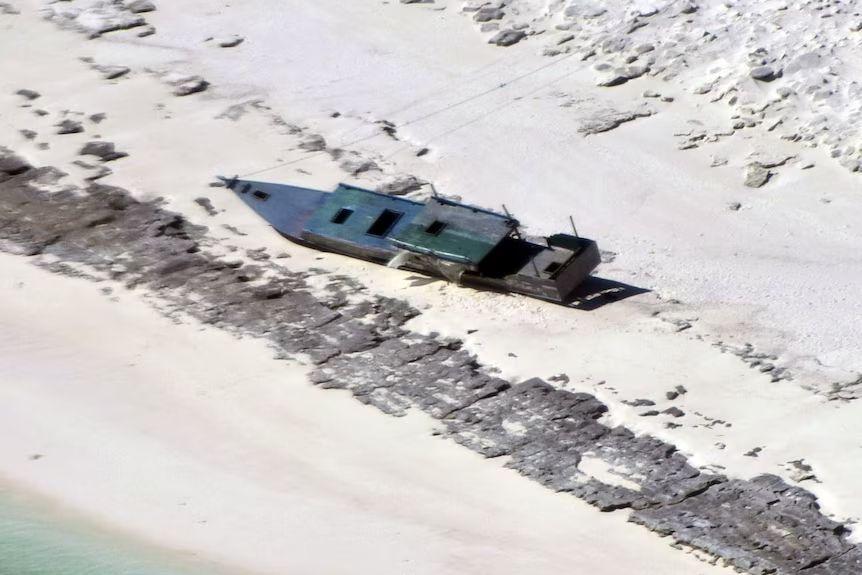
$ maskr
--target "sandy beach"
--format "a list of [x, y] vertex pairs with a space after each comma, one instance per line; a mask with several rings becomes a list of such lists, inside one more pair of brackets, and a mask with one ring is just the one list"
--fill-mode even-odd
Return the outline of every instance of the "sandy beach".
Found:
[[[814, 494], [824, 514], [852, 530], [862, 516], [858, 403], [861, 339], [858, 174], [846, 168], [849, 158], [766, 129], [770, 120], [709, 140], [741, 114], [697, 92], [713, 71], [695, 61], [680, 75], [643, 74], [614, 87], [596, 86], [597, 64], [618, 56], [578, 44], [588, 32], [555, 27], [563, 3], [513, 2], [500, 25], [527, 23], [525, 40], [506, 48], [490, 44], [463, 1], [420, 3], [257, 1], [221, 7], [197, 0], [158, 4], [129, 29], [92, 34], [92, 23], [105, 21], [87, 0], [49, 4], [21, 0], [0, 14], [0, 144], [35, 166], [54, 166], [68, 173], [53, 189], [96, 182], [123, 188], [142, 201], [157, 198], [192, 223], [207, 226], [206, 253], [254, 264], [255, 249], [322, 289], [340, 274], [356, 278], [373, 294], [403, 300], [422, 313], [405, 324], [414, 333], [456, 338], [495, 374], [513, 383], [541, 377], [564, 391], [589, 393], [609, 407], [601, 422], [673, 444], [698, 470], [744, 480], [771, 473]], [[314, 365], [303, 354], [277, 359], [267, 342], [206, 325], [169, 307], [158, 292], [128, 286], [82, 264], [79, 278], [50, 272], [57, 255], [24, 256], [6, 240], [0, 259], [0, 479], [118, 533], [238, 572], [557, 573], [577, 567], [591, 573], [730, 573], [628, 520], [628, 510], [605, 514], [565, 493], [555, 493], [505, 467], [505, 458], [486, 459], [439, 435], [441, 422], [415, 410], [394, 419], [340, 391], [322, 390], [308, 380]], [[598, 240], [604, 259], [596, 273], [606, 289], [572, 309], [515, 296], [480, 292], [289, 244], [227, 190], [209, 185], [217, 176], [234, 174], [325, 189], [343, 180], [373, 188], [407, 175], [433, 183], [440, 192], [492, 210], [506, 204], [534, 234], [565, 230], [572, 214], [581, 233]], [[611, 485], [639, 474], [584, 457], [579, 472]], [[89, 141], [109, 141], [129, 156], [105, 163], [78, 153]], [[755, 106], [754, 88], [766, 102], [788, 102], [746, 73], [735, 89]], [[753, 160], [772, 167], [761, 188], [743, 185]], [[803, 126], [817, 106], [801, 100], [782, 124]], [[578, 48], [552, 56], [541, 53], [570, 31]], [[644, 108], [616, 128], [592, 134], [588, 128]], [[717, 85], [736, 67], [727, 55]], [[791, 65], [778, 83], [796, 81]], [[81, 129], [57, 134], [67, 120]]]

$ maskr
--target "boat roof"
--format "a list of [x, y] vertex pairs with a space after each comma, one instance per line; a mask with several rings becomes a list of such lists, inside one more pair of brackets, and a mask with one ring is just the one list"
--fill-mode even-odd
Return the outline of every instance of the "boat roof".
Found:
[[438, 197], [432, 197], [417, 216], [392, 237], [392, 243], [401, 248], [411, 251], [433, 255], [437, 257], [475, 267], [505, 238], [511, 235], [518, 225], [517, 221], [509, 216]]
[[339, 240], [357, 246], [382, 250], [393, 250], [390, 240], [391, 235], [399, 232], [417, 216], [424, 207], [421, 203], [404, 198], [384, 194], [345, 184], [339, 184], [335, 191], [327, 194], [324, 201], [308, 220], [303, 231], [305, 235], [311, 234]]
[[290, 237], [320, 236], [362, 247], [385, 251], [401, 249], [433, 256], [474, 268], [504, 239], [516, 229], [518, 222], [510, 216], [436, 196], [424, 203], [342, 183], [331, 193], [289, 185], [234, 179], [229, 182], [230, 187], [251, 207], [280, 232]]

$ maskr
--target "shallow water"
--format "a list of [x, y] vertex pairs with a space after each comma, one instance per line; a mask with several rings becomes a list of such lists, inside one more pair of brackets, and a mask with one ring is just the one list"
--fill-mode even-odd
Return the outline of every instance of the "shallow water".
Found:
[[178, 554], [155, 549], [59, 513], [42, 503], [0, 487], [0, 575], [206, 575], [225, 574], [223, 570], [199, 564]]

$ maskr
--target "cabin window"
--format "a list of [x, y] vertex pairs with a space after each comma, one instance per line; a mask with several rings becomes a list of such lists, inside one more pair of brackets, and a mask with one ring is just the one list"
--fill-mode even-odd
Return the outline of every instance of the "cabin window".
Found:
[[425, 232], [430, 235], [439, 236], [442, 232], [448, 225], [444, 222], [436, 220], [426, 227]]
[[246, 194], [251, 188], [251, 184], [247, 183], [245, 183], [241, 188], [240, 192], [243, 194]]
[[558, 262], [552, 262], [546, 266], [544, 270], [546, 274], [552, 275], [556, 272], [561, 268], [561, 264]]
[[344, 224], [353, 213], [353, 210], [348, 208], [340, 208], [336, 214], [332, 217], [331, 222], [337, 224]]
[[264, 201], [268, 200], [270, 196], [270, 194], [262, 191], [260, 190], [255, 190], [252, 194], [253, 196], [259, 200]]
[[391, 230], [404, 213], [391, 210], [385, 209], [372, 225], [367, 229], [367, 234], [380, 237], [385, 237]]

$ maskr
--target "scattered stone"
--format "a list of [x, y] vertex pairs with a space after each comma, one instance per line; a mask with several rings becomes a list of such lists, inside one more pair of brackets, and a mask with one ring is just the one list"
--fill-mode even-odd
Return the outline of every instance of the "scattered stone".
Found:
[[89, 120], [94, 123], [97, 124], [101, 123], [107, 117], [105, 113], [96, 113], [89, 116]]
[[631, 111], [621, 112], [614, 110], [606, 111], [596, 116], [587, 119], [582, 122], [578, 132], [584, 135], [589, 135], [596, 134], [612, 130], [624, 123], [640, 118], [652, 116], [653, 111], [648, 109], [639, 109]]
[[244, 37], [236, 35], [233, 35], [214, 39], [215, 44], [220, 47], [225, 48], [230, 48], [235, 47], [244, 42]]
[[758, 162], [752, 162], [747, 167], [744, 185], [749, 187], [758, 188], [764, 185], [768, 182], [772, 175], [770, 171]]
[[108, 65], [104, 66], [96, 66], [96, 69], [101, 72], [104, 78], [110, 80], [116, 79], [126, 75], [130, 72], [130, 68], [125, 66], [117, 65]]
[[41, 95], [37, 92], [33, 90], [27, 89], [20, 89], [15, 92], [15, 94], [24, 97], [26, 100], [31, 101], [38, 99]]
[[728, 163], [728, 159], [724, 157], [718, 156], [713, 156], [710, 166], [711, 167], [718, 167], [726, 165]]
[[128, 10], [133, 13], [136, 14], [151, 12], [156, 10], [155, 4], [150, 0], [133, 0], [127, 4]]
[[150, 36], [156, 33], [156, 28], [151, 25], [146, 25], [139, 30], [137, 34], [138, 37], [145, 37]]
[[79, 133], [85, 131], [81, 122], [69, 119], [65, 119], [58, 124], [57, 125], [58, 129], [56, 133], [60, 135]]
[[92, 141], [85, 144], [79, 152], [80, 155], [90, 155], [98, 157], [103, 162], [113, 161], [128, 156], [128, 153], [117, 151], [113, 142], [101, 141]]
[[218, 212], [213, 205], [210, 199], [206, 197], [199, 197], [194, 199], [194, 202], [203, 208], [209, 216], [217, 216]]
[[775, 79], [779, 74], [770, 66], [766, 65], [764, 66], [758, 66], [751, 69], [749, 74], [753, 79], [766, 82], [769, 82]]
[[298, 147], [303, 150], [309, 152], [318, 152], [326, 150], [326, 141], [321, 135], [315, 134], [311, 134], [304, 137], [301, 141]]
[[405, 176], [399, 176], [384, 183], [378, 186], [376, 190], [381, 193], [397, 196], [402, 196], [420, 190], [425, 183], [410, 174]]
[[677, 391], [672, 390], [666, 392], [665, 395], [668, 400], [674, 400], [678, 398], [679, 394]]
[[25, 160], [16, 154], [10, 149], [0, 146], [0, 173], [12, 176], [21, 174], [31, 169], [32, 166]]
[[804, 459], [798, 459], [800, 460], [789, 461], [788, 465], [790, 473], [790, 479], [797, 482], [810, 481], [817, 481], [817, 478], [813, 471], [812, 466], [804, 461]]
[[84, 177], [85, 180], [90, 181], [95, 181], [105, 177], [113, 173], [111, 169], [104, 165], [96, 165], [90, 164], [81, 160], [76, 160], [72, 162], [74, 164], [88, 171], [88, 172]]
[[176, 96], [182, 97], [197, 93], [204, 91], [209, 87], [209, 83], [201, 77], [196, 75], [191, 76], [186, 76], [170, 79], [169, 78], [168, 83], [174, 86], [173, 94]]
[[500, 20], [506, 15], [500, 8], [493, 6], [487, 6], [479, 9], [474, 15], [473, 19], [477, 22], [488, 22], [494, 20]]
[[727, 204], [728, 210], [733, 211], [735, 212], [740, 210], [742, 206], [743, 205], [739, 202], [731, 202]]
[[622, 403], [633, 407], [647, 407], [656, 405], [654, 401], [647, 399], [637, 399], [633, 400], [623, 400]]
[[19, 131], [24, 138], [28, 140], [32, 140], [35, 139], [38, 134], [35, 131], [27, 129], [23, 129]]
[[353, 176], [370, 171], [379, 171], [379, 167], [374, 161], [354, 156], [355, 157], [349, 157], [341, 161], [339, 167]]
[[522, 30], [503, 30], [494, 35], [488, 42], [502, 47], [507, 47], [515, 44], [526, 38], [526, 33]]
[[669, 408], [662, 411], [662, 413], [669, 415], [673, 417], [678, 418], [682, 417], [686, 414], [679, 408], [674, 406]]
[[757, 458], [762, 451], [764, 449], [761, 447], [756, 447], [743, 454], [744, 456], [748, 457]]
[[649, 67], [640, 65], [633, 65], [614, 69], [613, 72], [606, 77], [598, 80], [597, 85], [601, 87], [612, 87], [621, 85], [633, 79], [640, 77], [649, 71]]

